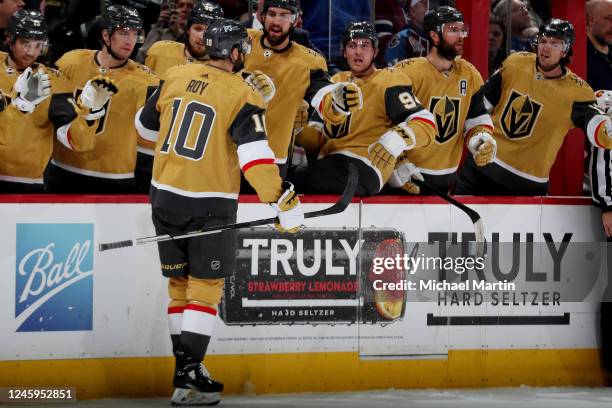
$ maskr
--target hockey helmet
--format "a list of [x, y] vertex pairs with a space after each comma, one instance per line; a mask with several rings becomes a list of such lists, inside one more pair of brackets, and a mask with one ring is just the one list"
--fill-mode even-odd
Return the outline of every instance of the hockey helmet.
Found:
[[217, 4], [202, 0], [200, 0], [192, 8], [187, 20], [187, 25], [188, 27], [194, 24], [201, 24], [210, 25], [213, 20], [220, 17], [224, 17], [224, 12], [221, 6]]
[[208, 55], [213, 58], [224, 59], [230, 57], [231, 51], [236, 47], [241, 54], [249, 54], [251, 50], [251, 41], [245, 28], [238, 22], [234, 20], [222, 18], [218, 18], [213, 21], [204, 34], [204, 41]]
[[135, 8], [121, 5], [111, 5], [106, 10], [102, 17], [101, 24], [102, 28], [108, 30], [111, 35], [116, 29], [128, 29], [138, 31], [137, 43], [141, 44], [144, 43], [144, 34], [143, 21], [139, 14]]
[[7, 30], [11, 43], [15, 41], [17, 37], [38, 40], [48, 40], [47, 22], [41, 12], [32, 10], [26, 10], [22, 9], [16, 11], [11, 17], [8, 23]]
[[423, 29], [428, 36], [429, 31], [433, 31], [441, 35], [442, 35], [444, 24], [459, 22], [463, 23], [464, 19], [462, 13], [454, 7], [448, 6], [443, 6], [430, 10], [424, 15]]
[[374, 25], [369, 22], [363, 21], [349, 23], [345, 29], [342, 38], [342, 49], [344, 49], [347, 43], [352, 40], [357, 39], [370, 39], [374, 48], [378, 48], [378, 37]]
[[298, 5], [296, 0], [264, 0], [263, 7], [263, 12], [265, 13], [269, 7], [274, 7], [286, 9], [290, 11], [294, 15], [298, 13]]
[[538, 41], [542, 36], [548, 37], [555, 38], [563, 40], [566, 46], [564, 52], [568, 52], [575, 41], [575, 32], [573, 26], [569, 21], [555, 18], [552, 18], [539, 28], [539, 32], [537, 37]]

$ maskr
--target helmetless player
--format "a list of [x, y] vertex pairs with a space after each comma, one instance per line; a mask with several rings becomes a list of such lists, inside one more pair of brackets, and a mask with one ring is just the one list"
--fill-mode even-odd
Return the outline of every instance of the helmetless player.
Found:
[[[158, 234], [174, 234], [203, 227], [211, 227], [235, 222], [241, 170], [262, 201], [272, 204], [280, 220], [279, 230], [295, 232], [304, 219], [298, 198], [290, 184], [282, 182], [266, 137], [263, 99], [238, 74], [250, 49], [250, 42], [246, 31], [238, 22], [218, 19], [211, 24], [205, 34], [205, 42], [211, 59], [208, 63], [182, 65], [168, 70], [159, 87], [136, 117], [136, 125], [141, 135], [153, 141], [157, 140], [150, 198], [153, 211], [153, 221]], [[159, 251], [163, 275], [169, 278], [170, 305], [168, 309], [169, 325], [176, 365], [172, 403], [177, 405], [214, 404], [219, 402], [223, 385], [211, 378], [201, 363], [212, 335], [218, 305], [222, 297], [225, 277], [234, 272], [236, 232], [232, 230], [201, 237], [159, 243]]]
[[464, 39], [468, 34], [461, 12], [452, 7], [443, 6], [426, 13], [423, 26], [432, 46], [427, 56], [402, 61], [395, 66], [396, 70], [409, 77], [416, 97], [432, 112], [436, 122], [437, 132], [432, 143], [425, 148], [408, 151], [399, 159], [400, 165], [390, 180], [390, 184], [395, 187], [401, 187], [412, 193], [419, 193], [419, 187], [412, 183], [406, 175], [407, 161], [412, 162], [428, 183], [443, 191], [449, 191], [456, 178], [456, 173], [461, 160], [465, 143], [479, 167], [491, 162], [495, 158], [496, 144], [492, 136], [493, 128], [492, 121], [484, 105], [481, 89], [483, 82], [481, 75], [471, 63], [459, 57], [463, 50]]
[[325, 60], [318, 53], [291, 41], [289, 36], [297, 17], [298, 8], [296, 0], [264, 0], [262, 14], [263, 31], [248, 30], [253, 42], [253, 50], [247, 58], [245, 66], [246, 71], [261, 71], [273, 81], [277, 91], [275, 97], [268, 103], [266, 111], [266, 124], [270, 145], [275, 155], [275, 160], [278, 165], [284, 178], [287, 168], [287, 158], [293, 143], [294, 121], [304, 99], [327, 121], [338, 124], [342, 122], [346, 115], [361, 108], [361, 95], [355, 84], [347, 83], [331, 83], [328, 75]]
[[[137, 143], [144, 149], [152, 149], [152, 145], [139, 138], [136, 130], [133, 125], [136, 112], [144, 103], [148, 95], [153, 93], [160, 81], [148, 68], [133, 61], [129, 57], [137, 43], [142, 41], [144, 36], [141, 19], [136, 10], [129, 6], [109, 6], [102, 17], [101, 37], [103, 45], [101, 50], [75, 50], [67, 53], [56, 62], [60, 70], [64, 73], [74, 88], [82, 89], [89, 80], [100, 75], [115, 82], [118, 92], [104, 106], [104, 115], [100, 117], [95, 133], [95, 146], [90, 151], [78, 153], [70, 150], [60, 143], [55, 144], [52, 160], [45, 175], [45, 182], [50, 191], [68, 193], [131, 193], [135, 191], [135, 174]], [[142, 189], [147, 188], [149, 181], [145, 179]], [[144, 175], [146, 179], [146, 162]]]
[[592, 144], [608, 149], [612, 147], [612, 121], [597, 108], [593, 90], [580, 78], [567, 68], [575, 37], [572, 25], [565, 20], [553, 19], [541, 27], [537, 39], [537, 53], [516, 53], [507, 58], [500, 69], [484, 84], [485, 105], [491, 113], [495, 128], [493, 135], [497, 144], [497, 155], [492, 163], [483, 167], [476, 166], [473, 158], [468, 155], [459, 175], [455, 190], [457, 194], [494, 195], [546, 195], [548, 187], [549, 172], [568, 130], [574, 127], [581, 127]]
[[[62, 143], [70, 151], [86, 150], [92, 147], [97, 116], [91, 114], [92, 98], [85, 97], [102, 97], [102, 88], [113, 85], [108, 83], [95, 84], [91, 82], [86, 85], [88, 91], [73, 101], [72, 89], [67, 81], [60, 73], [37, 62], [38, 57], [43, 54], [47, 46], [47, 23], [40, 12], [29, 10], [19, 10], [12, 15], [8, 25], [9, 54], [0, 53], [0, 89], [14, 89], [18, 93], [12, 100], [8, 110], [0, 114], [0, 192], [9, 193], [44, 192], [43, 174], [51, 156], [55, 134], [58, 143]], [[12, 107], [31, 114], [27, 115], [18, 114]]]
[[336, 125], [326, 121], [324, 125], [325, 135], [329, 138], [322, 147], [320, 153], [321, 158], [314, 163], [310, 171], [310, 188], [320, 193], [341, 193], [346, 183], [348, 163], [352, 163], [359, 169], [359, 185], [357, 193], [366, 196], [377, 194], [387, 181], [395, 167], [398, 156], [404, 151], [421, 148], [430, 144], [435, 132], [435, 127], [432, 116], [418, 101], [413, 95], [408, 78], [389, 69], [377, 70], [373, 64], [378, 51], [378, 41], [373, 24], [366, 22], [353, 22], [348, 25], [342, 37], [343, 52], [351, 71], [338, 73], [333, 77], [334, 81], [355, 83], [362, 90], [364, 109], [350, 113], [342, 124]]
[[159, 41], [153, 44], [147, 52], [145, 59], [145, 65], [152, 69], [157, 75], [161, 76], [170, 68], [174, 66], [189, 63], [209, 60], [203, 41], [203, 34], [212, 21], [217, 18], [223, 17], [223, 9], [217, 4], [200, 0], [193, 6], [187, 19], [187, 24], [184, 42], [166, 41]]

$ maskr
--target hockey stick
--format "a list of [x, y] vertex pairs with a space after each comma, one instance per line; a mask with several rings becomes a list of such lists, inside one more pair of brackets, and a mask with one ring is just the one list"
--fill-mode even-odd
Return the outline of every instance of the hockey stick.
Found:
[[[189, 232], [179, 235], [172, 236], [168, 234], [107, 243], [103, 243], [99, 244], [99, 252], [113, 249], [129, 247], [154, 242], [159, 242], [171, 240], [189, 238], [218, 233], [227, 230], [253, 227], [271, 224], [279, 222], [278, 217], [270, 218], [206, 228]], [[331, 206], [326, 209], [305, 213], [303, 218], [312, 218], [340, 213], [347, 208], [356, 192], [358, 181], [358, 173], [355, 165], [349, 164], [348, 172], [349, 171], [347, 183], [343, 192], [339, 200]]]
[[485, 255], [486, 251], [486, 242], [484, 234], [484, 226], [480, 214], [471, 208], [460, 202], [426, 182], [414, 178], [410, 181], [422, 188], [429, 190], [439, 197], [463, 211], [471, 220], [474, 225], [476, 244], [476, 256], [481, 257]]

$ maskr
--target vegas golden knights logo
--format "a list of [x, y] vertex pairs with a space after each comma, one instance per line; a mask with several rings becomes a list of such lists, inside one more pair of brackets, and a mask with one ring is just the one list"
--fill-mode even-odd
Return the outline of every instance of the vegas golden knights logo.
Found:
[[500, 122], [503, 131], [506, 136], [513, 139], [528, 137], [531, 135], [540, 112], [543, 106], [529, 97], [529, 95], [525, 95], [513, 90], [504, 108]]
[[325, 135], [329, 138], [341, 138], [346, 136], [349, 134], [352, 115], [348, 115], [343, 123], [336, 125], [331, 124], [326, 122], [323, 130]]
[[457, 135], [458, 131], [458, 121], [460, 114], [460, 98], [442, 97], [432, 97], [430, 101], [430, 105], [429, 109], [433, 114], [436, 120], [437, 132], [435, 139], [440, 144], [446, 143]]

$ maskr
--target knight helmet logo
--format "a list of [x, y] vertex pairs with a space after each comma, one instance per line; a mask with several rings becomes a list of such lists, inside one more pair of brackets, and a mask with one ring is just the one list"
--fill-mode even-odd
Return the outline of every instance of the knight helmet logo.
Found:
[[454, 138], [458, 133], [458, 121], [460, 113], [460, 98], [454, 98], [446, 96], [441, 97], [432, 97], [430, 101], [430, 105], [429, 109], [434, 115], [438, 132], [435, 138], [437, 143], [443, 144]]
[[336, 125], [326, 122], [323, 129], [324, 134], [329, 138], [341, 138], [346, 136], [349, 134], [350, 130], [351, 119], [352, 115], [349, 115], [343, 123]]
[[514, 139], [529, 137], [534, 129], [537, 119], [542, 108], [541, 104], [533, 100], [529, 95], [525, 95], [513, 90], [503, 110], [502, 116], [500, 121], [502, 130], [507, 137]]

